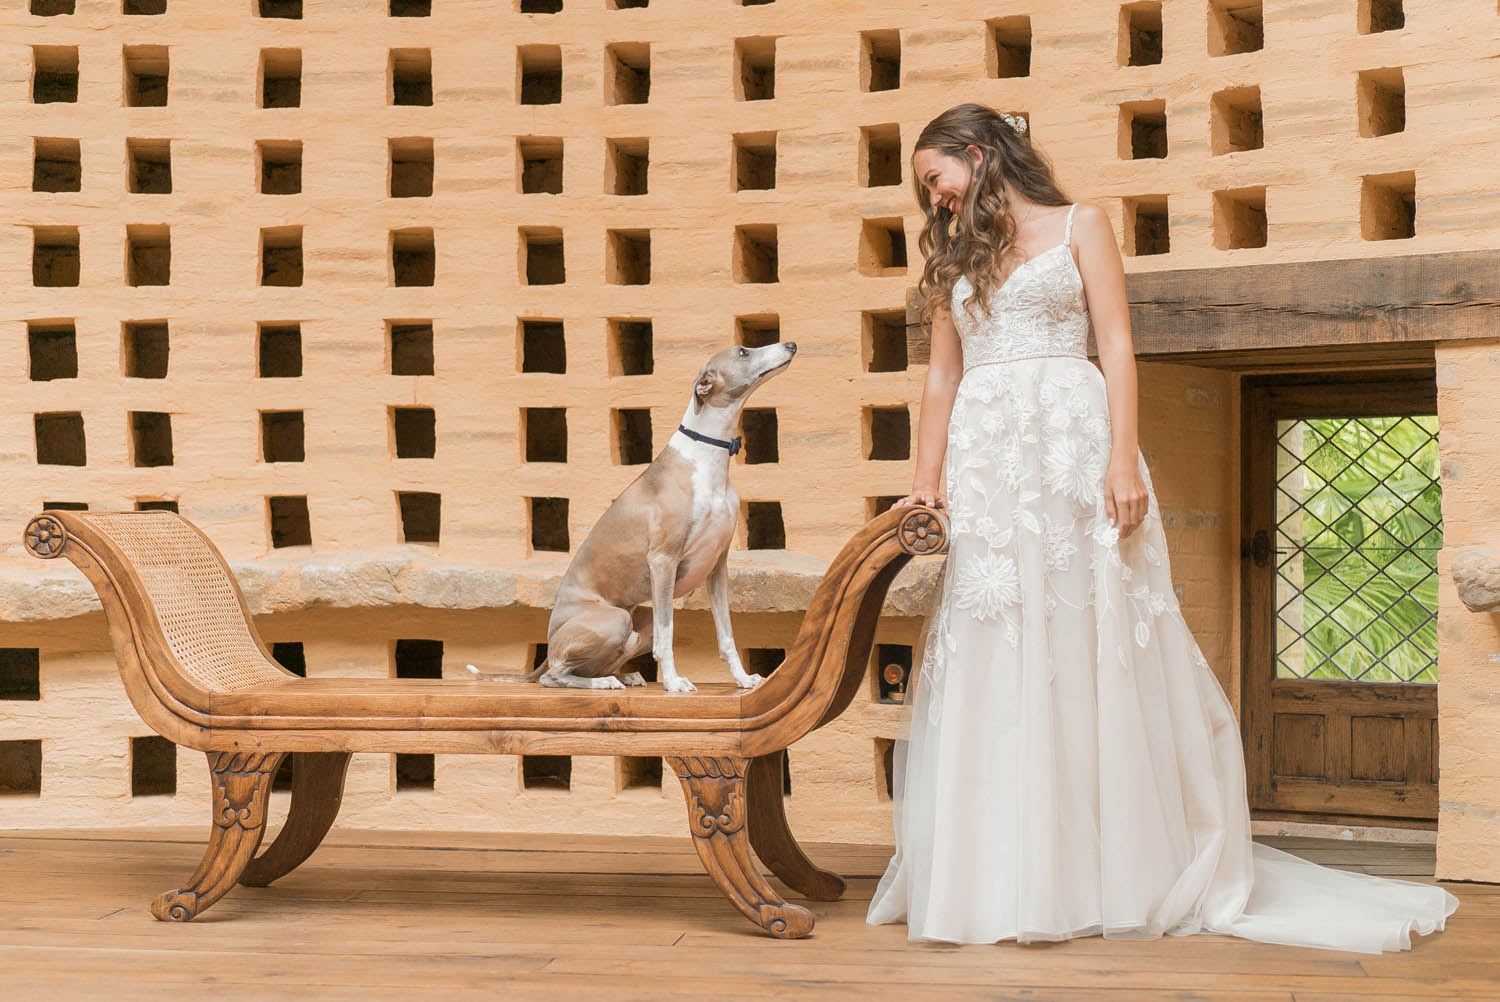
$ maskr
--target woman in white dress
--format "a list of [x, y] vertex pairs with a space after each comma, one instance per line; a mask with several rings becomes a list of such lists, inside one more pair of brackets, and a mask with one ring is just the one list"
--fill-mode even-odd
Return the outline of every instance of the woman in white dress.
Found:
[[[896, 765], [896, 852], [869, 906], [871, 924], [906, 921], [911, 939], [978, 943], [1216, 932], [1283, 944], [1372, 952], [1410, 947], [1411, 934], [1440, 930], [1458, 901], [1440, 887], [1327, 869], [1251, 841], [1240, 734], [1232, 709], [1177, 609], [1157, 505], [1137, 442], [1137, 388], [1122, 265], [1109, 219], [1096, 205], [1069, 205], [1021, 120], [968, 103], [930, 122], [915, 143], [915, 190], [927, 221], [922, 233], [924, 316], [931, 329], [930, 365], [921, 405], [916, 472], [908, 502], [948, 508], [951, 525], [949, 557]], [[1090, 324], [1097, 340], [1098, 369], [1085, 356]], [[938, 486], [946, 450], [946, 491]]]

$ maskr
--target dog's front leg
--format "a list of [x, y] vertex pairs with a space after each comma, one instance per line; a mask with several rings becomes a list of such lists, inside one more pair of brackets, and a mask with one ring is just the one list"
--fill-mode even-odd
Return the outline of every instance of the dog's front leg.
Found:
[[727, 549], [719, 558], [707, 579], [711, 608], [717, 636], [720, 656], [728, 665], [735, 682], [742, 688], [752, 688], [764, 680], [761, 675], [750, 675], [744, 670], [734, 641], [729, 607], [727, 562], [728, 554]]
[[676, 560], [663, 556], [651, 556], [649, 562], [653, 599], [652, 653], [658, 665], [662, 687], [669, 692], [696, 692], [693, 683], [677, 674], [673, 653], [673, 598], [677, 569]]

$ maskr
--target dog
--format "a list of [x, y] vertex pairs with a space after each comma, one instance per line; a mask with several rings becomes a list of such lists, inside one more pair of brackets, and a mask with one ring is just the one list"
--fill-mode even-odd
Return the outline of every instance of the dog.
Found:
[[489, 675], [467, 666], [478, 678], [538, 682], [545, 686], [610, 689], [646, 684], [638, 672], [621, 672], [629, 660], [650, 649], [659, 667], [661, 685], [669, 692], [695, 692], [694, 684], [677, 673], [673, 652], [673, 600], [707, 583], [720, 654], [740, 688], [752, 688], [764, 679], [745, 672], [733, 640], [729, 611], [727, 558], [738, 515], [739, 499], [728, 480], [729, 460], [742, 447], [740, 438], [730, 438], [750, 393], [788, 367], [798, 348], [793, 341], [756, 348], [737, 346], [719, 351], [701, 367], [681, 423], [659, 455], [613, 502], [578, 549], [563, 577], [549, 622], [546, 661], [528, 675]]

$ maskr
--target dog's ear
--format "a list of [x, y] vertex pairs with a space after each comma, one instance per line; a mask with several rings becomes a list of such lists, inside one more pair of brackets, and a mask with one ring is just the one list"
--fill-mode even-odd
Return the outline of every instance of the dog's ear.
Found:
[[709, 395], [715, 387], [718, 381], [717, 372], [706, 366], [700, 373], [695, 384], [693, 402], [695, 412], [701, 408]]

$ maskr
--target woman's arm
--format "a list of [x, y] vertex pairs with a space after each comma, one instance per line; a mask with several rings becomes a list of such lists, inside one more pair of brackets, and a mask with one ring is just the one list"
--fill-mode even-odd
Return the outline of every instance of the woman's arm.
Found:
[[920, 405], [916, 466], [911, 493], [897, 502], [897, 506], [916, 504], [945, 508], [946, 500], [940, 488], [942, 470], [950, 418], [958, 386], [962, 376], [962, 350], [950, 312], [940, 309], [932, 319], [929, 367]]
[[1138, 398], [1137, 377], [1122, 262], [1108, 215], [1098, 206], [1081, 202], [1075, 211], [1074, 236], [1086, 300], [1095, 335], [1100, 366], [1105, 378], [1112, 439], [1111, 451], [1104, 482], [1104, 496], [1108, 515], [1123, 539], [1139, 526], [1147, 511], [1148, 495], [1138, 468]]

